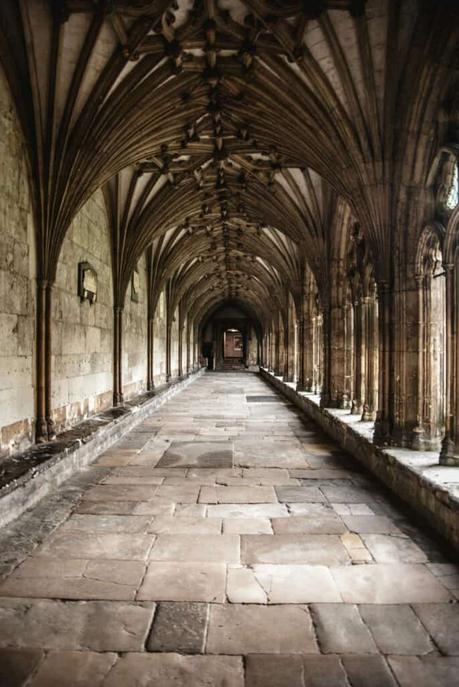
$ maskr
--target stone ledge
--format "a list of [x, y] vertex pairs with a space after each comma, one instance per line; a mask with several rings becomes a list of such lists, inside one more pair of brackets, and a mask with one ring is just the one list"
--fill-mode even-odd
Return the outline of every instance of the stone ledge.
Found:
[[260, 373], [263, 378], [302, 410], [341, 446], [381, 480], [399, 497], [406, 502], [424, 518], [439, 534], [459, 552], [459, 468], [439, 465], [439, 454], [435, 452], [425, 452], [393, 447], [379, 447], [372, 442], [373, 423], [360, 421], [359, 416], [350, 414], [348, 410], [320, 408], [320, 398], [312, 393], [296, 391], [294, 384], [286, 383], [263, 368]]
[[146, 392], [126, 402], [123, 406], [111, 408], [90, 418], [59, 434], [55, 441], [34, 445], [23, 452], [12, 455], [0, 463], [0, 527], [15, 519], [80, 469], [91, 463], [95, 458], [143, 420], [172, 396], [203, 374], [205, 370], [201, 369], [185, 378], [177, 379], [150, 392]]

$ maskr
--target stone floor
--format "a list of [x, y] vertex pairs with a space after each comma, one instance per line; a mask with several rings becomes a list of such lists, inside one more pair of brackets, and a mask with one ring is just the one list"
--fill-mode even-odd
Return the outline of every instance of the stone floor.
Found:
[[201, 378], [159, 410], [48, 499], [0, 534], [0, 687], [132, 687], [439, 687], [459, 684], [459, 570], [387, 493], [313, 426], [302, 418], [255, 374], [215, 373]]

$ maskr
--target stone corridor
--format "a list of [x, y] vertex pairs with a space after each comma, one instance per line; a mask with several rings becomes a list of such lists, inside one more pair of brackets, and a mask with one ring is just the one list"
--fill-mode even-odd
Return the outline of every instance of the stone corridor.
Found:
[[459, 620], [455, 601], [459, 596], [459, 569], [447, 560], [438, 547], [376, 482], [253, 373], [207, 373], [98, 458], [93, 465], [64, 484], [61, 490], [1, 533], [0, 588], [0, 687], [178, 687], [438, 687], [459, 684]]

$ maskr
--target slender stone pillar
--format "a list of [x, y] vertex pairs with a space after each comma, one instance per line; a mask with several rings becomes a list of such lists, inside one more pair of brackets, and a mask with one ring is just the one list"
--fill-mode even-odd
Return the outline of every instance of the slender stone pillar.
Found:
[[324, 304], [323, 320], [324, 336], [324, 380], [321, 398], [322, 407], [344, 408], [346, 404], [346, 389], [345, 342], [346, 338], [345, 323], [345, 296], [344, 281], [345, 277], [342, 260], [333, 260], [330, 266], [330, 284], [322, 300]]
[[304, 319], [304, 306], [303, 311], [298, 321], [298, 377], [296, 389], [300, 392], [306, 390], [306, 380], [305, 357], [306, 338], [305, 335], [306, 331]]
[[393, 426], [395, 401], [393, 391], [393, 378], [394, 374], [393, 355], [393, 320], [394, 298], [388, 283], [381, 280], [378, 284], [379, 304], [379, 315], [378, 319], [379, 329], [379, 371], [378, 394], [378, 407], [375, 425], [374, 440], [381, 444], [391, 444], [391, 431]]
[[363, 330], [364, 322], [362, 297], [358, 295], [354, 304], [354, 382], [353, 399], [351, 409], [351, 413], [360, 415], [363, 413], [364, 397], [364, 332]]
[[168, 313], [167, 319], [166, 330], [166, 382], [169, 382], [171, 378], [171, 331], [172, 327], [171, 318]]
[[321, 315], [317, 314], [313, 319], [313, 394], [320, 394], [323, 386], [323, 365], [324, 359], [323, 348], [323, 320]]
[[442, 465], [459, 466], [459, 382], [458, 378], [459, 368], [459, 335], [458, 331], [459, 321], [459, 278], [456, 272], [458, 266], [453, 264], [445, 264], [446, 288], [446, 432], [442, 444], [440, 459]]
[[114, 406], [122, 405], [123, 401], [122, 365], [122, 338], [123, 316], [123, 307], [118, 306], [114, 306], [114, 341], [113, 364], [113, 402]]
[[315, 319], [309, 308], [307, 319], [304, 320], [304, 343], [303, 354], [304, 376], [304, 390], [308, 392], [312, 392], [314, 387], [314, 379], [315, 375], [314, 370], [314, 362], [315, 358], [314, 353], [314, 339], [316, 327]]
[[275, 342], [274, 347], [275, 345], [274, 368], [274, 374], [277, 376], [281, 376], [281, 349], [280, 330], [278, 326], [275, 331]]
[[149, 316], [148, 320], [147, 331], [147, 388], [149, 391], [153, 390], [155, 385], [154, 382], [154, 317]]
[[178, 337], [178, 376], [179, 378], [183, 377], [183, 342], [184, 320], [183, 306], [180, 303], [179, 308]]
[[375, 330], [376, 322], [376, 301], [374, 295], [364, 298], [365, 318], [365, 355], [366, 359], [365, 366], [365, 384], [364, 403], [362, 417], [362, 421], [373, 421], [376, 416], [376, 406], [377, 400], [375, 396], [377, 389], [377, 364], [378, 358], [377, 345], [377, 335]]
[[284, 324], [283, 333], [283, 380], [286, 382], [291, 381], [289, 377], [291, 352], [290, 349], [289, 323], [288, 314], [287, 316], [287, 322]]
[[187, 318], [186, 341], [186, 371], [189, 375], [191, 371], [191, 328], [189, 318]]
[[424, 407], [425, 403], [424, 384], [425, 344], [424, 302], [424, 275], [420, 274], [415, 277], [417, 289], [417, 303], [418, 307], [417, 312], [417, 385], [416, 424], [413, 431], [411, 447], [416, 450], [423, 450], [425, 446]]
[[353, 397], [353, 340], [354, 335], [353, 322], [353, 306], [351, 300], [347, 300], [345, 304], [345, 340], [344, 363], [345, 368], [344, 373], [344, 388], [343, 407], [350, 409]]
[[37, 320], [36, 339], [36, 361], [37, 389], [36, 394], [37, 402], [35, 440], [39, 444], [55, 438], [55, 429], [52, 417], [52, 402], [51, 398], [52, 386], [51, 372], [52, 348], [52, 323], [51, 319], [52, 307], [52, 283], [45, 279], [37, 279], [37, 297], [36, 316]]

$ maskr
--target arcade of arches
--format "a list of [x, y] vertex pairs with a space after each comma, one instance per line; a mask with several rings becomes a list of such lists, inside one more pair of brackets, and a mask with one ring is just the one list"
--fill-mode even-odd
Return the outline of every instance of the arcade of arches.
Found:
[[[259, 372], [299, 398], [315, 398], [318, 412], [365, 425], [368, 443], [424, 462], [458, 486], [459, 432], [459, 10], [452, 0], [3, 0], [0, 4], [0, 478], [10, 479], [21, 456], [55, 455], [62, 437], [75, 436], [81, 423], [109, 417], [192, 382], [211, 391], [213, 378], [224, 404], [247, 383], [257, 399], [275, 393], [249, 372]], [[404, 677], [415, 665], [397, 672], [400, 685], [425, 684]], [[457, 496], [449, 518], [458, 543]], [[360, 682], [349, 674], [344, 679], [354, 684], [396, 684], [388, 680]], [[251, 686], [272, 684], [255, 673]], [[431, 678], [452, 685], [450, 673]]]

